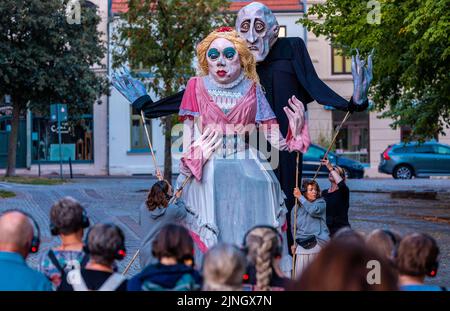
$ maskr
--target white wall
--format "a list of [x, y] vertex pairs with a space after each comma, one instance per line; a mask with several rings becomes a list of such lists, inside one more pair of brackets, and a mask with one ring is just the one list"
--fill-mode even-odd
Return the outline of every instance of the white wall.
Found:
[[280, 26], [286, 26], [286, 33], [287, 37], [300, 37], [304, 40], [305, 40], [305, 36], [304, 27], [301, 25], [295, 23], [302, 15], [302, 13], [275, 13], [275, 15]]
[[[146, 174], [154, 174], [155, 170], [150, 152], [140, 153], [133, 153], [130, 148], [131, 140], [131, 125], [130, 127], [131, 114], [130, 105], [124, 97], [114, 88], [113, 87], [110, 98], [109, 121], [109, 145], [110, 149], [109, 154], [110, 175], [117, 175]], [[164, 160], [164, 138], [159, 118], [152, 120], [152, 135], [151, 139], [158, 165], [162, 171]]]

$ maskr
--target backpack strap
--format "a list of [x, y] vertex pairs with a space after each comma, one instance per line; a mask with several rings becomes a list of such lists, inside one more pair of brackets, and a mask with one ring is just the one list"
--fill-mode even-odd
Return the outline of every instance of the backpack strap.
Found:
[[67, 276], [67, 280], [70, 285], [72, 286], [74, 291], [89, 291], [89, 290], [82, 276], [81, 271], [80, 269], [74, 269], [70, 271], [69, 271]]
[[87, 264], [90, 258], [89, 254], [85, 254], [80, 263], [80, 267], [81, 269], [85, 268], [85, 267]]
[[98, 290], [99, 291], [115, 291], [123, 282], [126, 278], [121, 274], [117, 273], [113, 273], [102, 285]]
[[65, 274], [64, 268], [62, 267], [57, 259], [55, 254], [51, 248], [48, 253], [48, 256], [53, 265], [56, 267], [61, 274], [61, 276], [62, 278]]

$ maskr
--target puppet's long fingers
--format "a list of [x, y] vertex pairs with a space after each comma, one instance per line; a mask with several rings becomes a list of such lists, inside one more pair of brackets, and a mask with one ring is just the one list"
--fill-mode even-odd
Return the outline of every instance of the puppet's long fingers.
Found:
[[204, 144], [207, 145], [209, 144], [217, 138], [218, 133], [216, 131], [212, 130], [210, 130], [210, 133], [205, 137]]
[[123, 82], [121, 75], [120, 77], [115, 71], [113, 74], [113, 81], [114, 85], [122, 94], [126, 94], [126, 87]]
[[295, 112], [301, 116], [304, 116], [305, 109], [303, 103], [294, 96], [292, 98], [292, 102], [295, 106], [296, 108]]
[[367, 69], [368, 75], [370, 79], [371, 82], [373, 75], [373, 73], [372, 75], [373, 71], [373, 51], [375, 50], [372, 50], [368, 57], [368, 64]]
[[288, 102], [289, 106], [292, 110], [294, 113], [298, 113], [299, 111], [299, 106], [295, 99], [294, 98], [296, 97], [292, 96], [293, 97], [289, 98]]
[[215, 141], [210, 147], [209, 145], [206, 155], [208, 159], [211, 155], [212, 154], [219, 148], [221, 144], [221, 140], [219, 140]]
[[218, 139], [219, 133], [217, 131], [213, 131], [208, 137], [206, 143], [207, 146], [212, 146], [217, 139]]
[[293, 118], [293, 113], [291, 109], [290, 109], [286, 106], [284, 107], [283, 108], [283, 109], [285, 112], [288, 118]]
[[211, 131], [211, 130], [208, 126], [197, 140], [196, 139], [196, 144], [199, 145], [204, 144], [206, 139], [210, 133]]
[[294, 114], [289, 108], [285, 107], [283, 108], [285, 112], [288, 119], [289, 126], [294, 126], [295, 124], [295, 118]]
[[357, 68], [356, 57], [353, 55], [352, 54], [351, 61], [351, 69], [353, 78], [355, 78], [357, 74], [357, 70], [356, 66]]

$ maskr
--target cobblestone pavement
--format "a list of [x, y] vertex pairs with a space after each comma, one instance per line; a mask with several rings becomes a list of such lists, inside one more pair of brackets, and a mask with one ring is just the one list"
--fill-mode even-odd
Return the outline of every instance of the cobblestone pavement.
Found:
[[[362, 180], [349, 180], [348, 185], [352, 192], [351, 196], [350, 221], [353, 227], [366, 233], [377, 228], [396, 230], [402, 234], [417, 231], [429, 233], [437, 239], [441, 250], [440, 270], [436, 279], [427, 281], [450, 287], [450, 180], [426, 179], [419, 179], [404, 181], [389, 179], [364, 179]], [[32, 214], [40, 225], [42, 233], [42, 251], [58, 243], [58, 239], [52, 237], [48, 229], [48, 216], [50, 208], [53, 202], [64, 196], [70, 195], [80, 201], [86, 208], [92, 222], [114, 222], [121, 226], [125, 232], [128, 255], [126, 259], [119, 263], [119, 269], [123, 270], [139, 246], [139, 240], [142, 235], [138, 221], [138, 208], [145, 198], [147, 190], [156, 180], [152, 178], [135, 177], [137, 178], [90, 178], [76, 179], [69, 183], [55, 186], [36, 186], [5, 183], [0, 183], [0, 189], [13, 191], [18, 195], [14, 198], [6, 199], [0, 199], [0, 211], [11, 208], [17, 208], [22, 209]], [[436, 199], [406, 198], [392, 198], [396, 191], [437, 192]], [[138, 259], [132, 266], [128, 275], [132, 276], [140, 270]], [[28, 260], [31, 266], [36, 266], [37, 256], [31, 255]], [[320, 179], [319, 183], [323, 189], [328, 186], [327, 179]]]

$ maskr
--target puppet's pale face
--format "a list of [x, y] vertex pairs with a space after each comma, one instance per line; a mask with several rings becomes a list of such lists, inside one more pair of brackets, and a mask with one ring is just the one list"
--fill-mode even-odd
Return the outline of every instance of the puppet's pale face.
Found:
[[232, 82], [238, 78], [241, 72], [241, 67], [239, 55], [233, 43], [226, 39], [222, 38], [216, 38], [211, 44], [207, 52], [207, 58], [209, 73], [216, 82], [222, 84], [227, 84]]
[[275, 42], [278, 36], [279, 26], [273, 13], [265, 6], [259, 3], [252, 3], [239, 10], [235, 27], [242, 38], [246, 40], [249, 48], [255, 57], [257, 63], [264, 60], [268, 54], [270, 49]]

